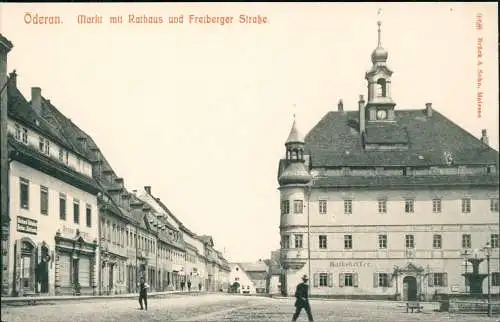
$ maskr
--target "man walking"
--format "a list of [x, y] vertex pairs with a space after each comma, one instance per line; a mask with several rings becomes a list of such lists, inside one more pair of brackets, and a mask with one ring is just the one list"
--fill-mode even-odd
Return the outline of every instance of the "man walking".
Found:
[[296, 310], [293, 316], [292, 321], [296, 321], [303, 307], [307, 314], [309, 322], [313, 322], [313, 318], [308, 298], [308, 289], [309, 287], [307, 274], [302, 277], [303, 282], [297, 285], [295, 295], [296, 299], [295, 304]]
[[[147, 309], [147, 289], [149, 286], [145, 281], [144, 277], [141, 277], [139, 287], [139, 298], [140, 310], [142, 310], [145, 308], [146, 311]], [[144, 307], [143, 304], [143, 300], [144, 302]]]

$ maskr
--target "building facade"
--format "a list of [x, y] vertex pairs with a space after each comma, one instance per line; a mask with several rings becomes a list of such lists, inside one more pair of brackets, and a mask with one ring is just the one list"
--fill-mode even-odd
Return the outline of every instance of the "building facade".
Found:
[[232, 293], [251, 294], [258, 294], [267, 293], [268, 278], [269, 268], [265, 261], [259, 260], [260, 261], [247, 263], [230, 263], [231, 270], [229, 274], [230, 290]]
[[0, 294], [4, 295], [8, 295], [9, 255], [8, 250], [10, 249], [9, 226], [10, 222], [9, 211], [9, 168], [8, 145], [8, 137], [7, 133], [8, 115], [7, 108], [8, 104], [7, 83], [9, 79], [7, 76], [7, 56], [14, 45], [6, 38], [0, 34], [0, 155], [0, 209], [1, 231], [1, 261], [0, 265], [2, 281]]
[[[498, 152], [489, 146], [486, 131], [478, 139], [464, 130], [433, 108], [431, 103], [418, 110], [398, 109], [391, 97], [391, 78], [393, 73], [387, 64], [388, 52], [381, 46], [379, 25], [379, 42], [371, 57], [373, 66], [365, 75], [368, 90], [367, 102], [361, 94], [357, 111], [345, 111], [341, 100], [336, 111], [329, 112], [303, 139], [294, 120], [286, 145], [286, 157], [280, 160], [278, 174], [281, 211], [280, 230], [281, 234], [282, 292], [291, 296], [302, 275], [311, 275], [311, 294], [323, 296], [393, 298], [408, 300], [430, 297], [435, 294], [455, 294], [471, 292], [487, 293], [485, 250], [491, 250], [491, 291], [498, 294], [500, 285], [499, 248], [498, 178], [497, 160]], [[475, 258], [479, 259], [477, 268], [482, 275], [472, 284], [463, 274], [470, 275]]]
[[186, 290], [187, 282], [191, 282], [192, 289], [211, 290], [227, 285], [229, 268], [221, 253], [215, 250], [212, 238], [194, 234], [158, 199], [151, 194], [151, 186], [140, 192], [126, 190], [123, 178], [117, 175], [92, 137], [67, 118], [47, 99], [42, 96], [40, 87], [33, 87], [29, 102], [18, 89], [16, 71], [7, 76], [7, 54], [14, 45], [0, 34], [1, 172], [2, 266], [2, 295], [21, 296], [34, 294], [53, 295], [106, 295], [137, 292], [139, 278], [144, 277], [153, 291]]
[[42, 97], [40, 88], [32, 88], [31, 103], [27, 101], [17, 88], [17, 74], [11, 73], [8, 88], [8, 119], [10, 202], [10, 235], [12, 243], [9, 248], [9, 294], [18, 295], [37, 294], [95, 294], [97, 278], [96, 271], [99, 259], [98, 238], [98, 217], [97, 196], [100, 190], [93, 178], [91, 164], [85, 154], [68, 140], [63, 133], [46, 114], [46, 100]]

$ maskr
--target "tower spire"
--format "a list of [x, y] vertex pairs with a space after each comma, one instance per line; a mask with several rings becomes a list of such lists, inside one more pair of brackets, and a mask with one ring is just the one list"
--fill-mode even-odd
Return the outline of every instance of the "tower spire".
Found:
[[379, 20], [378, 22], [377, 20], [378, 30], [378, 45], [376, 46], [381, 47], [381, 26], [382, 22]]

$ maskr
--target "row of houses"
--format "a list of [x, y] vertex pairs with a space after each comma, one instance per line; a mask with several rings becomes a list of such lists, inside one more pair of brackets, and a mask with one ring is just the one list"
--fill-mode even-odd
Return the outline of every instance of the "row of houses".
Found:
[[21, 296], [36, 294], [61, 295], [98, 295], [136, 292], [139, 278], [144, 277], [154, 291], [189, 289], [213, 291], [227, 290], [230, 268], [222, 253], [216, 250], [211, 236], [196, 234], [184, 225], [152, 191], [150, 186], [131, 191], [126, 189], [124, 180], [112, 167], [93, 138], [60, 112], [42, 93], [40, 88], [33, 86], [29, 102], [17, 87], [17, 75], [15, 71], [7, 75], [7, 54], [14, 45], [0, 34], [0, 58], [2, 182], [2, 295]]
[[260, 259], [256, 262], [246, 262], [230, 263], [229, 286], [228, 293], [246, 294], [268, 294], [277, 295], [281, 294], [282, 271], [280, 263], [280, 250], [272, 251], [270, 259]]

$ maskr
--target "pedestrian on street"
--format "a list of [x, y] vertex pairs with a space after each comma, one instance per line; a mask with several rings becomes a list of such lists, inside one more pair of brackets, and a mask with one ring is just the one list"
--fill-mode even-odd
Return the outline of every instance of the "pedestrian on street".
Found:
[[308, 298], [308, 288], [309, 290], [308, 279], [309, 281], [307, 274], [302, 277], [303, 282], [302, 282], [297, 285], [295, 295], [296, 299], [295, 304], [296, 310], [293, 316], [292, 321], [296, 321], [303, 307], [307, 314], [309, 322], [313, 322], [313, 318]]
[[184, 281], [181, 281], [180, 285], [181, 283], [181, 291], [184, 291], [185, 283]]
[[200, 283], [198, 284], [199, 290], [200, 292], [202, 288], [202, 284]]
[[188, 289], [189, 293], [191, 290], [191, 283], [189, 279], [187, 283]]
[[[141, 277], [139, 287], [139, 298], [140, 310], [142, 310], [145, 308], [146, 311], [147, 309], [147, 290], [149, 287], [149, 286], [145, 281], [144, 277]], [[144, 302], [144, 307], [143, 304], [143, 300]]]

